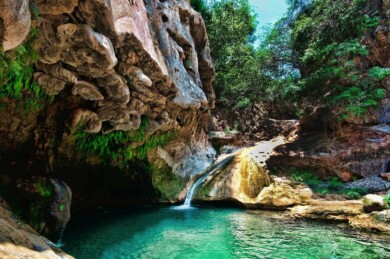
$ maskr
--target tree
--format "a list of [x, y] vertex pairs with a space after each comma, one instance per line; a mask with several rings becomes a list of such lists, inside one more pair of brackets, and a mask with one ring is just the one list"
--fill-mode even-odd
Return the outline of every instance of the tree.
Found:
[[219, 98], [220, 103], [231, 105], [238, 108], [248, 106], [257, 99], [260, 94], [262, 86], [261, 82], [264, 81], [264, 76], [261, 72], [253, 43], [255, 40], [254, 34], [256, 30], [255, 15], [248, 1], [248, 0], [224, 0], [213, 3], [209, 8], [209, 18], [206, 22], [210, 41], [211, 52], [216, 68], [216, 78], [214, 87]]

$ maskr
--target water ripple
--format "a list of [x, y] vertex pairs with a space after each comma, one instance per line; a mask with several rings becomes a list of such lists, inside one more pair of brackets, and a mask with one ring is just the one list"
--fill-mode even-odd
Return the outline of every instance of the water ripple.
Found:
[[254, 258], [273, 259], [277, 258], [296, 259], [339, 259], [344, 258], [363, 259], [390, 258], [389, 244], [390, 238], [348, 230], [333, 224], [327, 224], [315, 222], [293, 221], [232, 209], [185, 209], [176, 207], [172, 209], [166, 208], [149, 209], [134, 211], [121, 211], [111, 212], [107, 214], [97, 213], [89, 217], [71, 222], [65, 232], [63, 249], [78, 259], [101, 258], [160, 258], [189, 258], [193, 259], [200, 258]]

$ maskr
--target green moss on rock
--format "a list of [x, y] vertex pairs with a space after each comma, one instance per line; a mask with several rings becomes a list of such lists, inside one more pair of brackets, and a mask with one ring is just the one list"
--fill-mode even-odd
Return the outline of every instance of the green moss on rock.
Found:
[[153, 187], [158, 193], [159, 197], [161, 201], [175, 202], [178, 201], [180, 194], [185, 187], [186, 179], [183, 178], [174, 174], [169, 166], [165, 165], [161, 162], [159, 163], [149, 164], [149, 170], [151, 174]]
[[176, 132], [166, 132], [149, 136], [147, 134], [149, 126], [148, 119], [143, 116], [141, 126], [137, 130], [129, 132], [117, 131], [107, 134], [92, 134], [79, 130], [73, 133], [71, 139], [74, 144], [76, 151], [83, 156], [87, 158], [93, 156], [100, 158], [104, 164], [110, 164], [119, 166], [121, 168], [125, 168], [129, 161], [138, 160], [147, 160], [147, 154], [153, 149], [166, 144], [176, 136]]

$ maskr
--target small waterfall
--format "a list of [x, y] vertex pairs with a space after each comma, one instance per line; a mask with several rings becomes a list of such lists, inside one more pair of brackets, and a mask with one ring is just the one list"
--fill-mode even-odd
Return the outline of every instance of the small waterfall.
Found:
[[184, 201], [184, 206], [189, 207], [191, 207], [191, 201], [193, 197], [195, 191], [213, 171], [211, 170], [196, 181], [195, 184], [192, 185], [186, 196], [185, 203]]
[[65, 229], [65, 225], [64, 227], [62, 227], [59, 234], [59, 238], [56, 244], [57, 247], [62, 248], [64, 245], [63, 241], [63, 237]]
[[219, 162], [217, 162], [206, 171], [206, 173], [193, 184], [187, 194], [186, 197], [184, 204], [178, 207], [179, 209], [191, 208], [191, 203], [192, 199], [198, 188], [206, 179], [209, 176], [216, 171], [220, 169], [227, 164], [233, 160], [234, 156], [230, 155]]

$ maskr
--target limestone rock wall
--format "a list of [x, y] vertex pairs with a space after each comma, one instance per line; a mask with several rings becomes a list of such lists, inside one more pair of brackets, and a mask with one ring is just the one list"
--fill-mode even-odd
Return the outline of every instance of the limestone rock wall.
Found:
[[36, 25], [40, 34], [38, 50], [41, 58], [34, 76], [44, 90], [51, 95], [56, 95], [63, 91], [70, 92], [88, 102], [88, 108], [80, 107], [71, 114], [69, 126], [73, 128], [83, 125], [85, 131], [92, 133], [108, 133], [116, 130], [129, 131], [139, 129], [141, 122], [141, 116], [146, 116], [150, 122], [149, 133], [183, 128], [178, 118], [184, 109], [188, 114], [192, 111], [205, 111], [213, 107], [215, 98], [211, 84], [213, 79], [214, 71], [209, 53], [208, 40], [204, 23], [200, 15], [193, 11], [186, 1], [138, 1], [120, 0], [98, 1], [89, 0], [73, 1], [49, 3], [35, 0], [42, 17]]
[[[54, 95], [66, 93], [86, 101], [69, 114], [67, 125], [73, 130], [82, 126], [85, 132], [93, 134], [100, 133], [106, 134], [115, 131], [135, 131], [141, 126], [141, 117], [146, 117], [149, 122], [147, 136], [168, 131], [178, 131], [178, 138], [161, 152], [156, 152], [149, 156], [151, 160], [170, 168], [181, 177], [187, 178], [203, 170], [211, 161], [213, 152], [203, 131], [203, 125], [209, 115], [209, 110], [214, 107], [215, 97], [212, 85], [214, 70], [210, 55], [208, 39], [204, 22], [200, 14], [194, 11], [186, 1], [160, 1], [156, 0], [144, 1], [114, 0], [108, 1], [63, 1], [55, 11], [44, 2], [35, 2], [40, 10], [44, 10], [42, 18], [37, 24], [37, 28], [41, 32], [38, 49], [41, 59], [34, 76], [47, 93]], [[60, 15], [57, 10], [63, 10]]]
[[5, 0], [0, 0], [0, 44], [5, 52], [6, 51], [14, 48], [21, 44], [24, 39], [27, 35], [30, 29], [31, 23], [31, 14], [29, 8], [29, 0], [15, 0], [11, 1]]
[[[145, 139], [167, 132], [176, 132], [176, 138], [167, 145], [147, 154], [149, 160], [171, 174], [168, 178], [179, 177], [182, 183], [201, 171], [211, 163], [215, 152], [210, 145], [204, 132], [204, 125], [215, 102], [215, 96], [212, 86], [214, 72], [205, 24], [200, 14], [192, 9], [188, 1], [182, 0], [169, 1], [153, 0], [75, 0], [53, 1], [38, 0], [10, 1], [0, 0], [0, 32], [1, 44], [5, 50], [14, 48], [24, 40], [31, 26], [37, 30], [39, 35], [35, 45], [40, 58], [34, 69], [33, 76], [43, 91], [54, 98], [53, 102], [41, 110], [23, 114], [13, 107], [12, 101], [0, 114], [4, 126], [0, 128], [1, 143], [0, 165], [5, 162], [9, 167], [15, 165], [29, 171], [29, 175], [45, 171], [58, 175], [64, 165], [89, 163], [93, 159], [93, 166], [99, 166], [93, 158], [85, 161], [70, 144], [73, 132], [82, 130], [90, 134], [108, 134], [115, 131], [132, 132], [139, 129], [143, 120], [148, 120]], [[38, 10], [39, 18], [31, 20], [29, 6]], [[25, 161], [21, 162], [13, 158], [23, 149]], [[144, 143], [133, 143], [137, 147]], [[158, 191], [160, 186], [154, 186]]]
[[15, 48], [24, 40], [30, 28], [31, 20], [29, 5], [33, 5], [39, 14], [39, 19], [35, 20], [33, 26], [39, 31], [39, 38], [36, 46], [40, 59], [33, 77], [47, 94], [54, 96], [64, 93], [76, 96], [81, 100], [79, 107], [72, 107], [73, 111], [69, 116], [67, 125], [72, 129], [83, 127], [84, 131], [91, 133], [108, 133], [119, 130], [130, 131], [139, 129], [142, 115], [149, 120], [149, 135], [159, 131], [180, 130], [195, 121], [190, 118], [185, 120], [186, 115], [199, 119], [214, 106], [215, 96], [211, 85], [214, 77], [214, 70], [209, 52], [208, 39], [204, 22], [200, 14], [194, 11], [186, 0], [160, 1], [109, 0], [103, 1], [88, 0], [46, 1], [36, 0], [30, 1], [0, 1], [0, 15], [1, 42], [4, 50]]
[[[209, 43], [205, 25], [201, 15], [192, 9], [188, 1], [182, 0], [167, 1], [157, 0], [78, 0], [50, 1], [40, 0], [10, 1], [0, 0], [0, 43], [5, 50], [15, 48], [23, 41], [31, 27], [36, 28], [39, 36], [34, 47], [40, 56], [39, 61], [34, 67], [34, 78], [45, 93], [53, 97], [53, 102], [36, 111], [25, 111], [10, 99], [6, 109], [0, 109], [0, 177], [7, 179], [4, 185], [13, 186], [18, 180], [37, 176], [49, 176], [66, 181], [73, 193], [72, 211], [116, 203], [150, 200], [155, 189], [167, 201], [177, 201], [179, 192], [185, 193], [185, 184], [188, 179], [204, 170], [212, 161], [215, 152], [209, 143], [204, 130], [204, 125], [215, 102], [215, 97], [212, 85], [214, 69], [210, 55]], [[145, 133], [145, 139], [167, 132], [176, 132], [176, 138], [166, 145], [150, 152], [147, 159], [158, 167], [151, 175], [144, 172], [145, 168], [132, 165], [123, 170], [99, 163], [99, 159], [78, 154], [73, 144], [72, 134], [81, 130], [90, 134], [108, 134], [115, 131], [132, 132], [137, 130], [146, 118], [148, 126]], [[179, 182], [178, 191], [172, 195], [166, 193], [170, 188], [163, 188]], [[30, 16], [29, 6], [38, 10], [39, 19]], [[133, 143], [137, 147], [145, 143]], [[159, 174], [164, 171], [164, 178]]]

